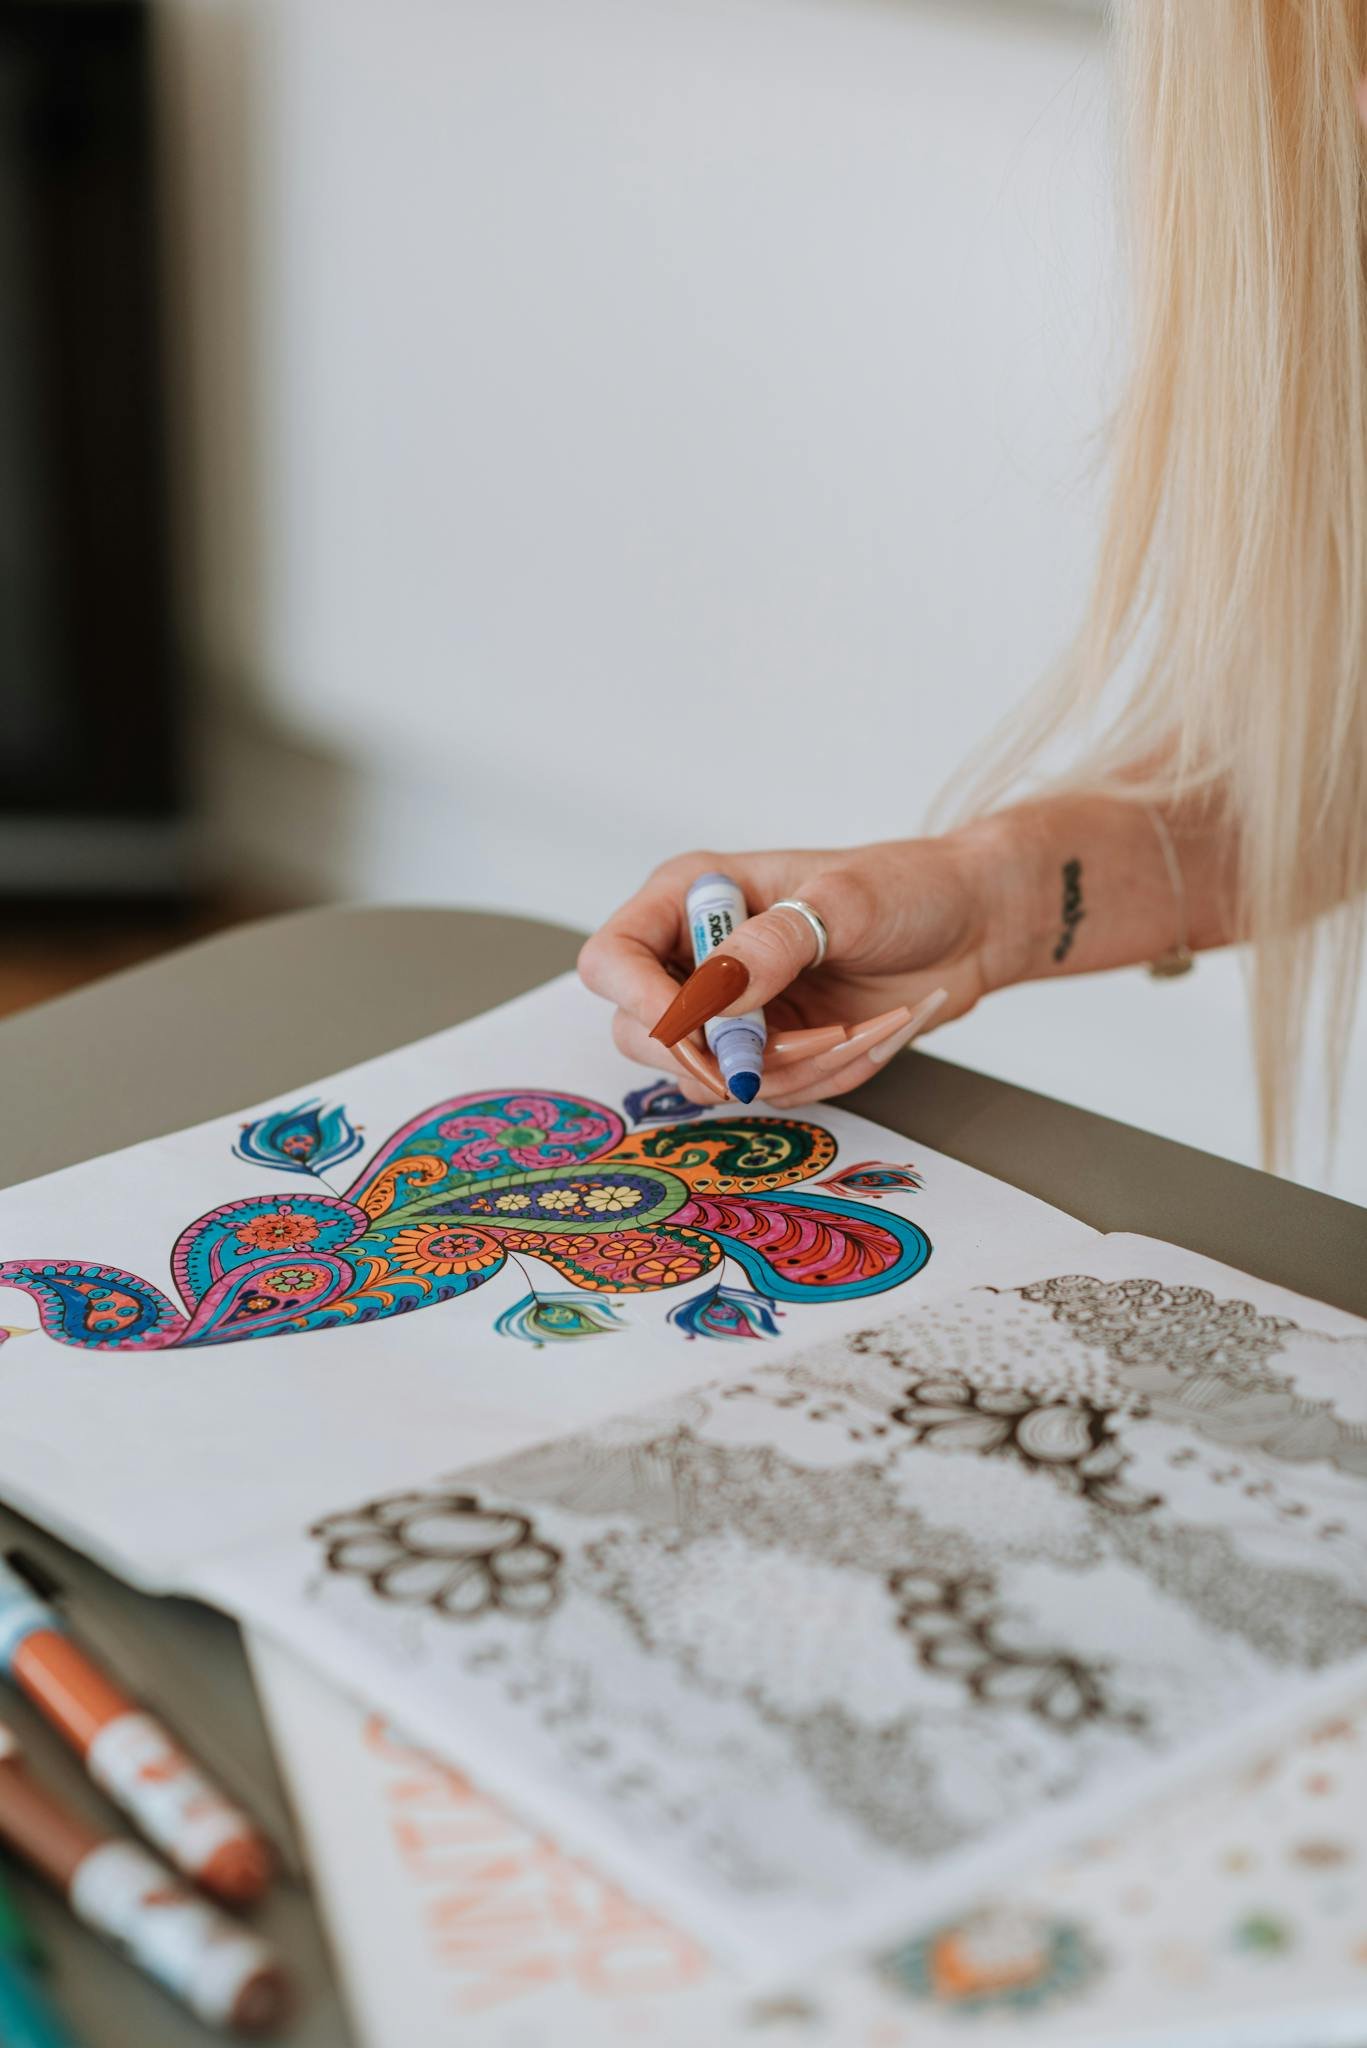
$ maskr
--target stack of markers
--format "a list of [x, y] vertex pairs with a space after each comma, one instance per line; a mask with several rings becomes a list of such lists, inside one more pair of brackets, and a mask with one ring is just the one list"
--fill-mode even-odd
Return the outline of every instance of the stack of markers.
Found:
[[[274, 2029], [286, 2010], [286, 1984], [279, 1963], [264, 1943], [187, 1884], [135, 1840], [96, 1828], [38, 1783], [25, 1767], [13, 1732], [0, 1723], [0, 1842], [54, 1886], [76, 1914], [208, 2023], [258, 2035]], [[60, 1615], [15, 1572], [0, 1562], [0, 1667], [81, 1757], [92, 1780], [188, 1878], [231, 1905], [249, 1905], [265, 1891], [273, 1869], [269, 1848], [248, 1818], [215, 1788], [156, 1719], [138, 1707], [71, 1638]], [[0, 1917], [0, 2039], [7, 2048], [64, 2048], [68, 2038], [43, 2009], [41, 1997], [28, 1975], [22, 1937]]]

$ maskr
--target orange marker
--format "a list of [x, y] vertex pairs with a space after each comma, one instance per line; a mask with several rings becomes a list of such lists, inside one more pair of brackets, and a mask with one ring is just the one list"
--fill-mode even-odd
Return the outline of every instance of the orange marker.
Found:
[[0, 1561], [0, 1666], [80, 1755], [92, 1779], [182, 1871], [229, 1902], [244, 1904], [259, 1898], [269, 1882], [273, 1863], [269, 1847], [247, 1816], [218, 1791], [156, 1718], [139, 1708], [67, 1634], [61, 1616], [16, 1573]]
[[25, 1860], [65, 1897], [73, 1912], [209, 2024], [255, 2034], [272, 2031], [284, 2015], [288, 2001], [287, 1983], [274, 1955], [257, 1937], [175, 1879], [160, 1861], [131, 1839], [109, 1836], [55, 1798], [27, 1772], [14, 1735], [0, 1723], [0, 1841]]

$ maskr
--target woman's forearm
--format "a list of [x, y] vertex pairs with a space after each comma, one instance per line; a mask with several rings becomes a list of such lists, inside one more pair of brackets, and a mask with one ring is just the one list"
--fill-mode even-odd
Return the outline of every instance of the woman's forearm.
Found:
[[[725, 1099], [725, 1083], [685, 1034], [721, 1011], [766, 1008], [771, 1041], [762, 1094], [769, 1106], [783, 1107], [856, 1088], [929, 1023], [961, 1018], [986, 994], [1009, 983], [1152, 961], [1183, 942], [1195, 950], [1231, 939], [1232, 835], [1212, 826], [1209, 811], [1164, 812], [1182, 879], [1176, 890], [1153, 818], [1131, 799], [1070, 794], [1022, 804], [940, 836], [836, 849], [688, 853], [663, 864], [584, 947], [579, 966], [588, 986], [617, 1004], [613, 1039], [627, 1056], [658, 1067], [663, 1053], [691, 1099]], [[698, 876], [719, 870], [733, 877], [752, 913], [688, 979], [689, 939], [679, 908]], [[684, 1002], [692, 1022], [662, 1037]], [[815, 960], [813, 920], [826, 941]], [[722, 983], [715, 980], [715, 961], [730, 960]]]
[[1183, 940], [1193, 951], [1223, 945], [1237, 936], [1233, 923], [1234, 844], [1228, 828], [1216, 823], [1208, 809], [1162, 810], [1182, 877], [1180, 898], [1173, 885], [1159, 831], [1144, 806], [1126, 798], [1076, 793], [1019, 805], [969, 825], [958, 835], [979, 865], [991, 907], [982, 958], [985, 982], [995, 989], [1018, 981], [1118, 967], [1153, 960]]

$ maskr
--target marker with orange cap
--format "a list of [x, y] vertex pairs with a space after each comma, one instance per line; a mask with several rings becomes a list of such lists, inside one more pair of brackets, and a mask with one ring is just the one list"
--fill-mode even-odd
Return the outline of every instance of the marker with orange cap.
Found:
[[32, 1701], [82, 1758], [90, 1777], [182, 1871], [224, 1899], [245, 1905], [259, 1897], [269, 1882], [273, 1862], [268, 1846], [249, 1818], [207, 1779], [156, 1717], [142, 1710], [71, 1638], [60, 1615], [8, 1566], [0, 1561], [0, 1668]]

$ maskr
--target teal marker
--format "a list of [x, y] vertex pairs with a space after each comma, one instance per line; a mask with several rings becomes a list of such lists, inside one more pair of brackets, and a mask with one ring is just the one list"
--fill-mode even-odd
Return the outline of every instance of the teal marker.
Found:
[[28, 1964], [40, 1964], [43, 1959], [42, 1948], [23, 1916], [1, 1873], [0, 1876], [0, 1954], [8, 1955]]
[[37, 1945], [2, 1879], [0, 1879], [0, 2042], [7, 2048], [76, 2048], [76, 2044], [26, 1966], [37, 1958]]
[[[731, 1096], [745, 1104], [753, 1101], [761, 1084], [767, 1032], [763, 1012], [758, 1009], [735, 1017], [712, 1018], [704, 1027], [705, 1036]], [[743, 894], [733, 880], [716, 872], [700, 877], [689, 890], [685, 906], [696, 968], [749, 916]]]
[[77, 2048], [74, 2038], [58, 2017], [48, 2000], [26, 1969], [10, 1955], [0, 1952], [0, 2041], [8, 2048]]

